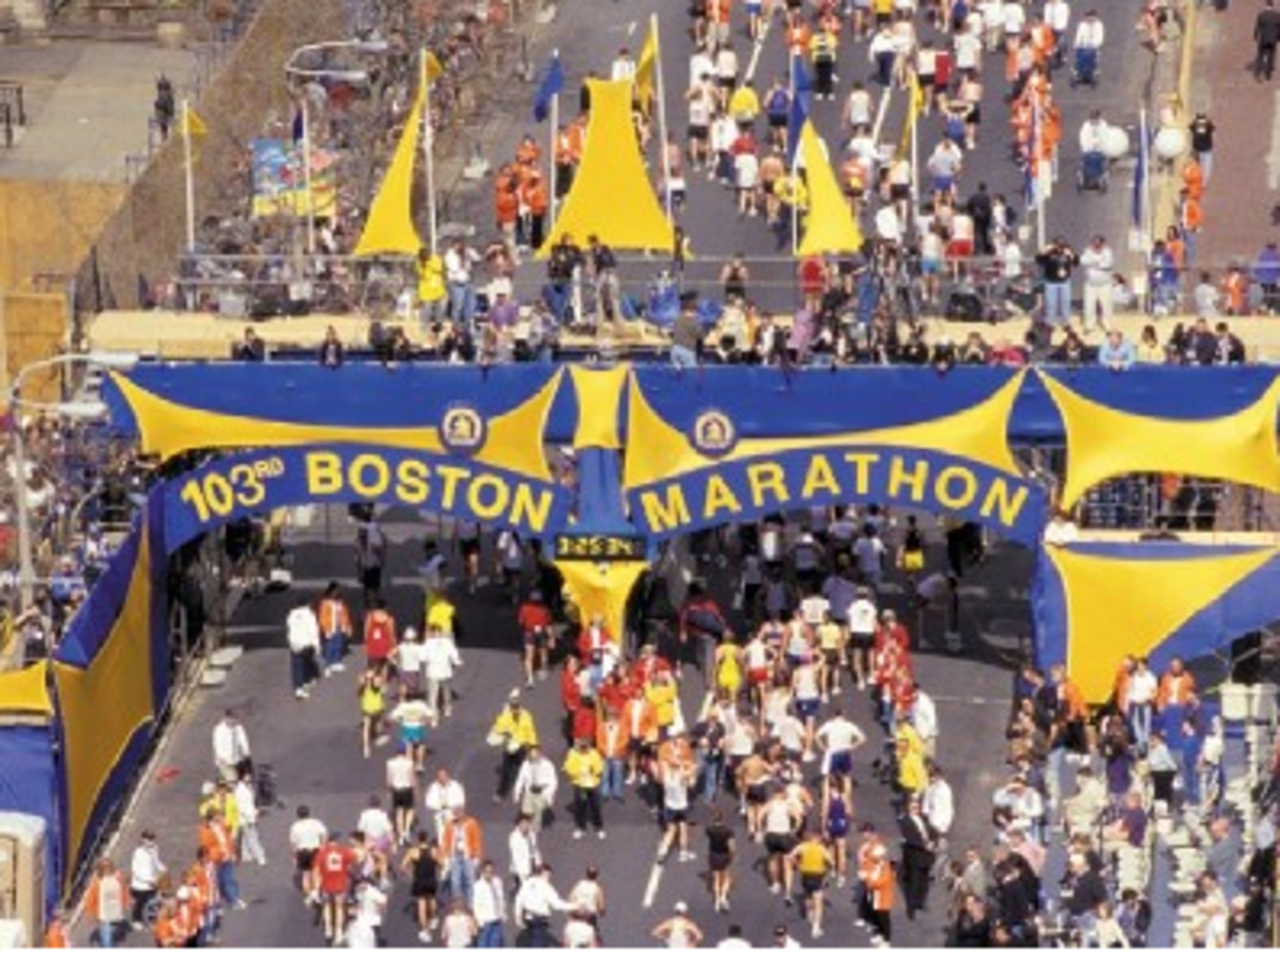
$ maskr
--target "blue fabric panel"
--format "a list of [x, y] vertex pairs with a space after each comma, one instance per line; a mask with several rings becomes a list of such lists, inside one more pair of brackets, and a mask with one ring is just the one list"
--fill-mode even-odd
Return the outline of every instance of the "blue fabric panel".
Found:
[[9, 726], [0, 728], [0, 809], [37, 816], [46, 821], [46, 909], [52, 909], [58, 902], [61, 858], [60, 841], [62, 835], [58, 800], [60, 796], [54, 761], [54, 752], [50, 727], [43, 725]]
[[141, 534], [136, 522], [134, 527], [113, 556], [107, 568], [74, 617], [54, 657], [61, 663], [83, 668], [90, 663], [109, 635], [122, 607], [136, 563]]

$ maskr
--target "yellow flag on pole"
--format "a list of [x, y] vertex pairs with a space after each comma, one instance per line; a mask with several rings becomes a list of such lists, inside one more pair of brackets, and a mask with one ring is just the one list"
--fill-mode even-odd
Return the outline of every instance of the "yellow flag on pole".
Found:
[[659, 50], [656, 23], [652, 23], [637, 63], [635, 79], [637, 98], [641, 110], [647, 116], [651, 110], [655, 91], [655, 74]]
[[801, 147], [809, 194], [808, 214], [805, 234], [797, 253], [802, 256], [859, 252], [863, 245], [863, 235], [844, 195], [812, 121], [806, 121], [801, 134]]
[[437, 56], [432, 52], [428, 51], [425, 55], [425, 66], [427, 85], [433, 85], [438, 78], [443, 74], [444, 70], [443, 66]]
[[207, 135], [208, 131], [206, 124], [190, 106], [184, 100], [184, 112], [182, 130], [183, 136], [188, 138], [201, 137]]

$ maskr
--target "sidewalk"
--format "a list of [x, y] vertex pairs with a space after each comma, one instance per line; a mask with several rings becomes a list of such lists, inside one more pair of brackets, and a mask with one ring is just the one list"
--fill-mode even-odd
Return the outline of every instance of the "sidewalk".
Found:
[[125, 155], [146, 153], [148, 121], [152, 115], [156, 78], [163, 73], [182, 86], [195, 69], [195, 53], [191, 50], [165, 50], [154, 44], [69, 41], [19, 47], [5, 52], [1, 77], [24, 84], [28, 92], [28, 124], [12, 150], [0, 152], [0, 178], [123, 183], [126, 172]]
[[1252, 74], [1254, 12], [1260, 5], [1236, 4], [1226, 14], [1204, 5], [1198, 12], [1188, 118], [1203, 109], [1216, 125], [1213, 175], [1207, 186], [1204, 204], [1204, 228], [1198, 246], [1197, 261], [1217, 277], [1233, 259], [1251, 262], [1266, 242], [1278, 237], [1274, 192], [1280, 185], [1280, 133], [1275, 126], [1280, 87], [1254, 81]]

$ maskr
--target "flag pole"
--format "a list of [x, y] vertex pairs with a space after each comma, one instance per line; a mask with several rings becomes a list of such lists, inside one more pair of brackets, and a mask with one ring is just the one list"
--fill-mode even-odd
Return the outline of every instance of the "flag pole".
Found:
[[[424, 128], [423, 135], [424, 170], [428, 221], [429, 252], [434, 256], [437, 252], [437, 215], [435, 189], [434, 154], [434, 132], [432, 119], [430, 83], [427, 62], [427, 51], [424, 47], [420, 54], [420, 82], [423, 86], [423, 114], [421, 119]], [[409, 122], [417, 122], [417, 118], [412, 118]]]
[[192, 254], [196, 245], [195, 212], [195, 187], [194, 183], [191, 117], [189, 102], [185, 97], [182, 103], [182, 121], [185, 169], [185, 207], [187, 251]]
[[[803, 123], [795, 133], [797, 143], [791, 144], [790, 116], [788, 120], [787, 149], [791, 151], [792, 160], [789, 166], [788, 174], [791, 180], [791, 225], [792, 253], [793, 257], [797, 255], [799, 242], [798, 181], [799, 149], [803, 130]], [[789, 52], [788, 66], [790, 93], [790, 111], [794, 114], [796, 107], [796, 58], [794, 52]]]
[[1037, 250], [1043, 249], [1046, 243], [1045, 200], [1040, 165], [1046, 162], [1042, 155], [1043, 133], [1039, 98], [1033, 95], [1032, 102], [1035, 136], [1031, 144], [1032, 157], [1035, 162], [1035, 169], [1033, 178], [1035, 193], [1037, 217]]
[[[558, 192], [558, 173], [557, 150], [559, 135], [560, 118], [559, 114], [560, 100], [560, 94], [558, 90], [552, 96], [550, 106], [550, 139], [549, 162], [549, 216], [546, 232], [547, 236], [551, 236], [557, 216], [558, 208], [557, 196]], [[552, 54], [553, 61], [558, 61], [560, 56], [558, 48]]]
[[307, 226], [307, 254], [314, 255], [316, 247], [316, 230], [315, 201], [313, 187], [312, 150], [309, 103], [309, 98], [304, 89], [301, 104], [303, 165]]
[[1140, 228], [1142, 232], [1142, 251], [1149, 251], [1153, 245], [1154, 237], [1154, 226], [1153, 221], [1154, 211], [1151, 196], [1151, 187], [1152, 177], [1149, 133], [1147, 123], [1147, 115], [1145, 106], [1140, 109], [1140, 150], [1142, 151], [1144, 176], [1141, 203], [1142, 208], [1141, 213]]
[[909, 92], [911, 99], [908, 109], [910, 129], [911, 187], [911, 231], [918, 233], [920, 219], [921, 199], [919, 168], [919, 140], [918, 136], [919, 100], [923, 95], [919, 82], [913, 75], [912, 85]]
[[662, 61], [662, 48], [659, 35], [658, 14], [654, 12], [651, 16], [650, 29], [655, 41], [654, 72], [659, 128], [661, 167], [663, 178], [665, 211], [668, 222], [673, 222], [673, 205], [671, 185], [671, 169], [668, 148], [668, 134]]

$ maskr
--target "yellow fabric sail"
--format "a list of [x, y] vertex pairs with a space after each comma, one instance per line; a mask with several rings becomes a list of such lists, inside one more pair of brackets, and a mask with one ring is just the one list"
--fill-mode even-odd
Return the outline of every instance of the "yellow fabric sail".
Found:
[[139, 729], [154, 719], [151, 684], [151, 588], [148, 532], [144, 529], [124, 603], [108, 637], [86, 669], [59, 663], [53, 667], [64, 733], [67, 779], [67, 845], [65, 863], [68, 873], [77, 864], [82, 846], [93, 839], [84, 836], [98, 799], [117, 764]]
[[618, 427], [623, 389], [629, 381], [630, 366], [626, 364], [604, 369], [594, 369], [583, 366], [572, 366], [570, 371], [578, 402], [579, 415], [573, 446], [578, 450], [593, 448], [616, 450], [622, 448]]
[[669, 424], [651, 407], [634, 375], [630, 377], [628, 389], [628, 447], [624, 465], [624, 488], [629, 490], [712, 466], [751, 458], [829, 446], [889, 446], [914, 448], [967, 459], [1015, 476], [1021, 472], [1007, 441], [1008, 424], [1025, 376], [1022, 371], [980, 403], [934, 420], [889, 426], [880, 429], [791, 438], [750, 438], [739, 442], [728, 457], [713, 461], [697, 451], [684, 433]]
[[1280, 461], [1277, 457], [1275, 429], [1277, 404], [1280, 400], [1280, 378], [1253, 404], [1235, 413], [1217, 418], [1178, 421], [1112, 410], [1081, 395], [1043, 371], [1039, 374], [1062, 416], [1066, 430], [1066, 447], [1070, 452], [1066, 477], [1060, 499], [1065, 509], [1074, 506], [1090, 488], [1106, 480], [1130, 474], [1149, 472], [1173, 473], [1238, 482], [1273, 491], [1280, 490]]
[[25, 669], [0, 673], [0, 713], [7, 714], [19, 713], [37, 715], [46, 717], [52, 714], [52, 704], [49, 697], [47, 679], [48, 671], [47, 662], [41, 661]]
[[801, 133], [801, 143], [808, 185], [809, 205], [805, 234], [796, 253], [801, 256], [858, 252], [863, 246], [863, 237], [824, 151], [817, 133], [811, 121], [806, 121]]
[[413, 106], [385, 177], [371, 208], [353, 256], [360, 257], [384, 254], [416, 255], [423, 246], [413, 221], [411, 200], [415, 167], [421, 132], [421, 119], [425, 112], [427, 83], [421, 83]]
[[546, 258], [554, 246], [568, 235], [581, 247], [592, 234], [614, 249], [673, 251], [675, 234], [649, 182], [632, 121], [632, 82], [588, 80], [591, 108], [583, 157], [561, 213], [537, 257]]
[[624, 639], [626, 605], [636, 582], [649, 566], [644, 562], [622, 562], [600, 563], [592, 561], [557, 561], [556, 566], [564, 578], [564, 590], [578, 609], [580, 621], [587, 625], [594, 616], [602, 616], [611, 636], [617, 639]]
[[1101, 703], [1109, 696], [1120, 658], [1124, 655], [1147, 656], [1196, 614], [1213, 604], [1219, 597], [1274, 558], [1276, 551], [1270, 548], [1223, 556], [1161, 560], [1097, 556], [1055, 547], [1045, 547], [1062, 580], [1067, 614], [1067, 669], [1089, 703]]

